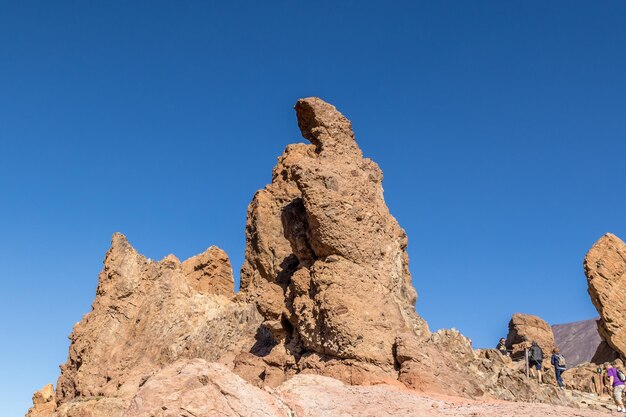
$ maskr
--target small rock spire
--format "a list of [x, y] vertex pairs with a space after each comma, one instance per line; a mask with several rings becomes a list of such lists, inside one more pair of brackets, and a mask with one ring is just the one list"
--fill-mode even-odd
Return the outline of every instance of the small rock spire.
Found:
[[332, 105], [316, 97], [308, 97], [310, 98], [299, 99], [295, 106], [299, 127], [303, 137], [316, 146], [316, 152], [321, 155], [328, 152], [337, 153], [348, 153], [361, 155], [361, 151], [355, 141], [354, 134], [352, 128], [351, 122], [344, 116]]

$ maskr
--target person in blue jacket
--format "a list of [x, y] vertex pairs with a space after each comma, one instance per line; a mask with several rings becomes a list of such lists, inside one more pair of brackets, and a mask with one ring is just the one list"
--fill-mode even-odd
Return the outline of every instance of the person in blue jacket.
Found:
[[555, 370], [555, 374], [558, 385], [561, 389], [565, 387], [562, 379], [562, 373], [566, 370], [566, 366], [565, 359], [560, 353], [559, 347], [555, 347], [552, 352], [551, 363]]

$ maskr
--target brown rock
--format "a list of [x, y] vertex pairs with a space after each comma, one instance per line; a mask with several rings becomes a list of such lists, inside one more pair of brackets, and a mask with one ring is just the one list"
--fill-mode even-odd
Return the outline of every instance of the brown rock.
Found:
[[[271, 184], [256, 194], [248, 210], [246, 259], [242, 271], [241, 289], [247, 299], [254, 301], [265, 318], [265, 326], [274, 338], [265, 345], [284, 344], [297, 363], [301, 357], [319, 357], [323, 360], [344, 360], [347, 367], [353, 368], [357, 363], [371, 365], [388, 373], [395, 373], [393, 347], [396, 335], [408, 332], [423, 340], [429, 333], [426, 324], [415, 312], [416, 295], [408, 269], [407, 236], [387, 209], [382, 194], [382, 173], [375, 163], [363, 157], [355, 141], [350, 122], [332, 106], [317, 98], [298, 100], [296, 111], [302, 133], [313, 145], [289, 145], [275, 168]], [[309, 363], [307, 369], [318, 369]]]
[[608, 233], [599, 239], [592, 247], [586, 255], [583, 266], [587, 278], [589, 295], [600, 316], [600, 321], [598, 329], [603, 340], [623, 357], [626, 357], [626, 316], [624, 312], [626, 308], [626, 300], [624, 296], [626, 292], [626, 244], [615, 235]]
[[48, 384], [43, 388], [39, 391], [35, 392], [32, 398], [33, 406], [29, 410], [26, 417], [51, 417], [56, 409], [56, 404], [55, 397], [54, 388], [52, 384]]
[[506, 342], [507, 348], [511, 350], [513, 358], [523, 358], [524, 350], [529, 347], [534, 340], [539, 346], [542, 350], [544, 355], [544, 361], [550, 359], [554, 346], [555, 348], [554, 336], [550, 325], [540, 318], [532, 315], [516, 313], [512, 317], [509, 323], [509, 331]]
[[229, 258], [225, 252], [216, 246], [212, 246], [203, 253], [190, 258], [183, 262], [181, 265], [182, 270], [187, 279], [189, 285], [201, 294], [213, 294], [222, 295], [229, 298], [234, 297], [234, 281], [232, 269]]
[[209, 363], [201, 359], [181, 360], [164, 368], [146, 382], [138, 391], [129, 409], [123, 417], [143, 417], [218, 416], [228, 417], [253, 416], [262, 417], [289, 416], [280, 409], [284, 407], [277, 400], [266, 392], [250, 385], [221, 365]]
[[218, 294], [232, 295], [232, 277], [228, 260], [220, 249], [214, 248], [181, 264], [172, 254], [157, 263], [139, 255], [122, 234], [116, 234], [105, 259], [92, 309], [74, 328], [70, 338], [69, 358], [63, 369], [57, 385], [57, 399], [61, 404], [76, 397], [91, 398], [100, 397], [128, 397], [145, 378], [162, 367], [180, 358], [201, 358], [216, 361], [229, 350], [240, 351], [243, 343], [249, 344], [260, 322], [258, 314], [253, 306], [235, 303]]

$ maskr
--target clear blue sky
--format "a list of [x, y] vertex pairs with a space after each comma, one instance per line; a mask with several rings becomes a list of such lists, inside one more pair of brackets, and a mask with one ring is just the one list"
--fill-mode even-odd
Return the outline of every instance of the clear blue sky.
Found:
[[255, 191], [268, 183], [275, 160], [287, 144], [301, 141], [292, 106], [299, 97], [316, 95], [334, 104], [352, 120], [361, 149], [382, 167], [387, 204], [409, 235], [410, 267], [419, 296], [417, 310], [434, 329], [456, 326], [479, 346], [491, 346], [506, 333], [508, 320], [515, 311], [536, 314], [553, 324], [595, 317], [582, 269], [583, 255], [608, 230], [626, 239], [626, 1], [547, 1], [250, 2], [152, 1], [0, 1], [0, 257], [2, 358], [0, 416], [20, 416], [27, 410], [33, 390], [57, 379], [58, 365], [66, 360], [69, 332], [90, 308], [101, 263], [113, 233], [121, 230], [144, 255], [158, 259], [172, 252], [183, 260], [215, 244], [228, 251], [237, 274], [243, 258], [246, 208]]

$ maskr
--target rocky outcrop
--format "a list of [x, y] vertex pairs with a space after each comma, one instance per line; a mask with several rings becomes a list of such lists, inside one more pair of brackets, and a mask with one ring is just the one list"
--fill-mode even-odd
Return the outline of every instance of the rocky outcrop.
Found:
[[602, 341], [598, 332], [597, 327], [596, 319], [581, 321], [551, 326], [554, 336], [555, 343], [560, 349], [562, 354], [566, 359], [569, 368], [592, 360]]
[[248, 209], [245, 262], [242, 269], [241, 284], [242, 297], [256, 304], [264, 318], [267, 339], [261, 345], [265, 346], [263, 355], [277, 350], [284, 360], [280, 366], [330, 375], [349, 381], [361, 379], [363, 374], [395, 375], [393, 349], [396, 336], [408, 332], [420, 339], [428, 338], [429, 332], [425, 323], [415, 312], [416, 295], [408, 268], [407, 236], [389, 212], [383, 198], [382, 173], [376, 164], [363, 156], [355, 141], [350, 122], [331, 105], [317, 98], [298, 100], [296, 111], [302, 134], [312, 145], [289, 145], [273, 170], [272, 183], [256, 193]]
[[262, 389], [248, 384], [224, 366], [199, 359], [182, 359], [166, 366], [148, 378], [128, 399], [112, 398], [103, 398], [74, 401], [61, 405], [54, 417], [234, 417], [245, 416], [268, 417], [292, 417], [299, 416], [322, 417], [348, 416], [355, 417], [387, 416], [392, 417], [421, 416], [429, 417], [460, 416], [476, 416], [493, 417], [512, 414], [519, 416], [599, 417], [606, 414], [601, 411], [603, 404], [592, 398], [587, 399], [573, 392], [564, 392], [553, 387], [541, 386], [538, 390], [550, 391], [562, 402], [578, 406], [576, 409], [551, 405], [494, 402], [484, 399], [480, 402], [450, 396], [450, 390], [445, 395], [423, 394], [404, 388], [398, 384], [392, 385], [357, 386], [345, 384], [335, 379], [317, 375], [299, 374], [274, 389], [266, 387]]
[[626, 291], [626, 244], [615, 235], [608, 233], [599, 239], [592, 247], [586, 255], [583, 266], [587, 278], [589, 295], [600, 316], [598, 329], [602, 338], [609, 346], [623, 357], [626, 357], [626, 316], [624, 312], [626, 308], [626, 299], [624, 295]]
[[26, 417], [46, 417], [51, 415], [55, 412], [56, 408], [56, 402], [54, 388], [52, 384], [48, 384], [43, 388], [39, 391], [35, 392], [32, 398], [33, 406], [28, 411]]
[[568, 395], [557, 389], [553, 377], [548, 379], [547, 384], [538, 384], [526, 377], [524, 363], [512, 361], [511, 357], [503, 355], [495, 349], [483, 350], [473, 350], [468, 339], [457, 331], [453, 330], [441, 330], [433, 334], [425, 343], [418, 344], [401, 336], [397, 342], [397, 356], [400, 367], [399, 379], [404, 385], [417, 391], [450, 395], [487, 401], [495, 399], [514, 401], [525, 401], [567, 405], [572, 405], [575, 401]]
[[536, 341], [544, 353], [544, 358], [549, 359], [555, 345], [554, 336], [550, 325], [539, 317], [527, 314], [515, 313], [512, 317], [509, 323], [509, 330], [506, 341], [507, 348], [512, 351], [513, 358], [519, 358], [523, 357], [525, 349], [530, 346], [533, 341]]
[[[446, 405], [418, 395], [416, 391], [491, 401], [496, 398], [581, 406], [580, 396], [527, 380], [519, 364], [493, 350], [473, 351], [468, 339], [455, 330], [442, 330], [431, 334], [425, 322], [415, 312], [416, 295], [408, 268], [407, 236], [389, 212], [383, 198], [382, 173], [376, 164], [363, 156], [354, 139], [350, 122], [329, 104], [315, 97], [298, 101], [296, 111], [302, 135], [312, 143], [289, 145], [273, 170], [272, 183], [256, 193], [248, 209], [245, 261], [241, 273], [241, 293], [234, 295], [232, 271], [226, 253], [214, 247], [182, 263], [171, 254], [157, 263], [139, 254], [120, 233], [115, 235], [106, 256], [92, 309], [72, 330], [69, 356], [57, 384], [56, 395], [35, 394], [31, 417], [256, 416], [412, 415], [464, 415], [471, 406], [438, 413], [431, 408]], [[509, 339], [513, 345], [534, 339], [547, 351], [553, 346], [539, 333], [549, 327], [524, 315], [514, 319]]]
[[62, 368], [62, 372], [57, 384], [57, 401], [62, 404], [74, 398], [117, 397], [122, 398], [132, 394], [145, 378], [162, 367], [181, 358], [199, 358], [216, 361], [232, 350], [240, 351], [243, 344], [249, 344], [260, 322], [260, 317], [253, 306], [231, 302], [234, 284], [227, 257], [218, 248], [210, 248], [204, 253], [181, 263], [172, 254], [157, 263], [139, 254], [122, 234], [116, 234], [106, 255], [103, 269], [99, 276], [96, 297], [90, 312], [72, 330], [68, 361]]

